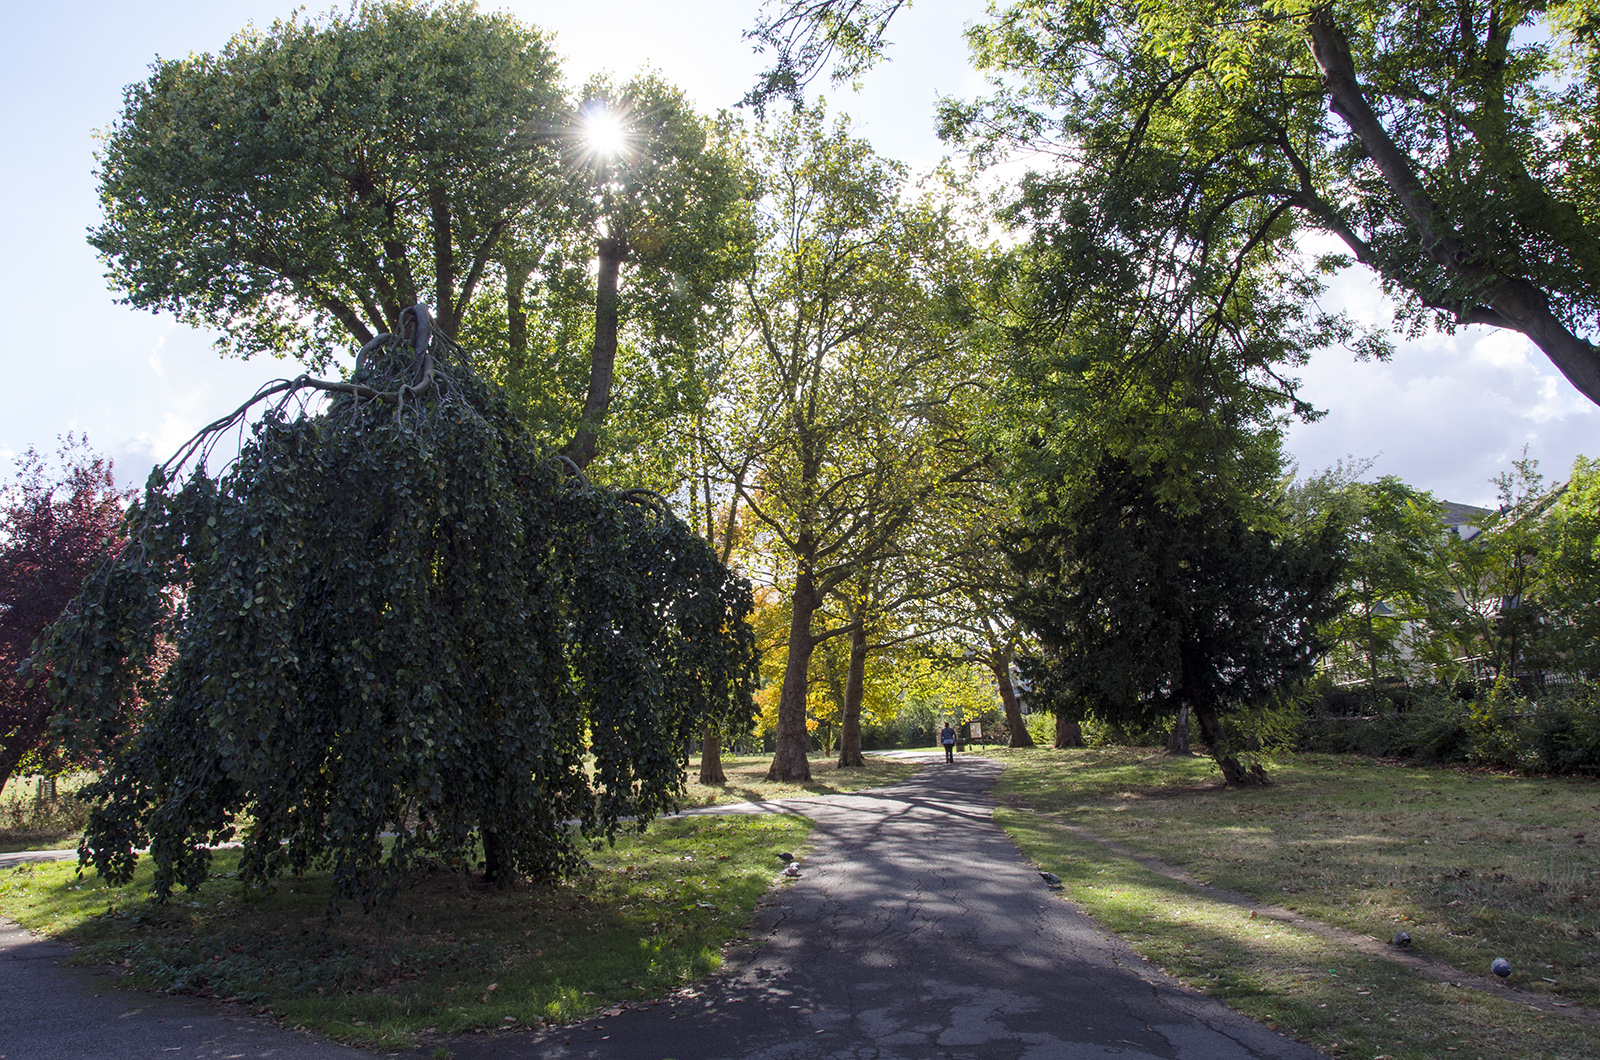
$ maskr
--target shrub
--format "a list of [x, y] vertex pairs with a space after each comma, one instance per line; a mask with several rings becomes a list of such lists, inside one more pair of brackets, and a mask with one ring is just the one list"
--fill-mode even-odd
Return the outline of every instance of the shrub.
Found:
[[1508, 680], [1499, 680], [1489, 690], [1448, 686], [1362, 690], [1336, 689], [1313, 699], [1300, 734], [1300, 749], [1337, 753], [1354, 753], [1431, 762], [1474, 764], [1529, 773], [1600, 774], [1600, 685], [1582, 684], [1550, 687], [1534, 695], [1520, 693]]

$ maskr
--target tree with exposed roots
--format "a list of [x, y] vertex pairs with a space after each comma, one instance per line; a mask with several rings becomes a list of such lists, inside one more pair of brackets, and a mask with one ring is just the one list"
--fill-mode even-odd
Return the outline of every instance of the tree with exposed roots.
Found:
[[[465, 352], [439, 333], [420, 306], [402, 319], [408, 337], [374, 336], [345, 382], [300, 377], [274, 384], [210, 427], [153, 476], [126, 524], [127, 543], [92, 578], [50, 636], [51, 689], [74, 724], [73, 739], [112, 749], [109, 767], [83, 794], [94, 803], [80, 855], [110, 880], [126, 881], [148, 847], [158, 895], [203, 881], [215, 844], [242, 839], [240, 874], [247, 887], [315, 864], [331, 868], [335, 897], [382, 909], [407, 873], [426, 863], [466, 866], [481, 858], [490, 880], [561, 875], [581, 863], [581, 842], [668, 811], [683, 789], [682, 748], [707, 727], [750, 714], [754, 669], [750, 589], [653, 494], [598, 488], [533, 437]], [[267, 403], [237, 459], [218, 474], [206, 469], [207, 448]], [[150, 707], [130, 720], [115, 705], [153, 682]], [[150, 664], [162, 638], [176, 647], [174, 663], [154, 681]]]

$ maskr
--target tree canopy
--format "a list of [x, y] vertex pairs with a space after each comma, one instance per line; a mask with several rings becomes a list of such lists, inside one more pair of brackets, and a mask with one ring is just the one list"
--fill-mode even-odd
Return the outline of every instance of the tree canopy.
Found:
[[743, 287], [740, 343], [730, 361], [720, 425], [712, 429], [720, 464], [792, 589], [790, 630], [772, 779], [809, 779], [805, 710], [812, 653], [818, 642], [850, 632], [848, 625], [817, 631], [812, 624], [828, 595], [896, 547], [896, 539], [940, 490], [972, 470], [972, 453], [960, 444], [957, 411], [966, 374], [959, 370], [959, 338], [945, 293], [949, 272], [965, 255], [952, 220], [932, 197], [910, 197], [902, 168], [878, 157], [840, 123], [829, 123], [820, 106], [779, 120], [760, 140], [769, 197], [761, 218], [764, 240]]
[[[1600, 403], [1600, 352], [1589, 339], [1600, 320], [1600, 233], [1593, 152], [1600, 77], [1600, 18], [1587, 0], [1547, 4], [1468, 0], [1439, 4], [1390, 0], [1266, 3], [1256, 0], [1161, 0], [1157, 3], [1020, 0], [968, 31], [977, 64], [995, 74], [997, 89], [988, 99], [945, 104], [945, 130], [987, 152], [1021, 146], [1061, 161], [1023, 193], [1090, 182], [1104, 188], [1099, 204], [1164, 233], [1146, 252], [1224, 264], [1242, 248], [1291, 228], [1327, 235], [1343, 247], [1330, 266], [1353, 260], [1375, 270], [1412, 325], [1484, 324], [1516, 330], [1534, 342], [1581, 393]], [[828, 0], [789, 4], [764, 26], [781, 53], [774, 71], [825, 64], [831, 55], [812, 42], [831, 41], [857, 66], [883, 50], [884, 26], [898, 5]]]
[[1243, 769], [1223, 720], [1229, 713], [1270, 703], [1313, 672], [1321, 649], [1317, 628], [1338, 609], [1339, 527], [1330, 523], [1309, 540], [1286, 539], [1250, 524], [1235, 495], [1205, 493], [1188, 509], [1165, 497], [1160, 467], [1136, 470], [1121, 459], [1104, 460], [1070, 504], [1051, 512], [1019, 532], [1013, 557], [1026, 583], [1015, 602], [1019, 618], [1041, 639], [1043, 665], [1034, 666], [1040, 697], [1058, 712], [1082, 713], [1116, 722], [1148, 724], [1188, 706], [1228, 783], [1241, 785], [1261, 776]]
[[1367, 483], [1358, 479], [1366, 464], [1341, 464], [1292, 487], [1287, 499], [1291, 521], [1303, 532], [1312, 532], [1330, 517], [1345, 528], [1347, 549], [1342, 588], [1347, 606], [1323, 628], [1330, 645], [1322, 666], [1338, 680], [1377, 681], [1380, 676], [1396, 676], [1410, 669], [1419, 673], [1435, 668], [1452, 654], [1433, 636], [1426, 618], [1451, 608], [1453, 602], [1439, 571], [1448, 551], [1441, 507], [1431, 496], [1387, 475]]
[[[153, 475], [128, 522], [129, 544], [91, 579], [49, 643], [53, 688], [78, 738], [115, 750], [109, 768], [85, 793], [95, 801], [83, 848], [103, 875], [126, 880], [142, 847], [155, 859], [157, 894], [204, 879], [210, 846], [233, 837], [243, 816], [241, 878], [249, 885], [314, 863], [331, 865], [337, 895], [381, 908], [405, 873], [425, 859], [470, 864], [480, 841], [490, 878], [561, 874], [579, 862], [580, 836], [612, 834], [628, 816], [642, 823], [672, 806], [683, 785], [682, 748], [706, 726], [750, 714], [754, 664], [749, 589], [653, 494], [598, 489], [539, 444], [459, 348], [434, 331], [420, 309], [408, 315], [409, 341], [382, 334], [362, 350], [349, 382], [294, 379], [269, 387]], [[205, 470], [204, 448], [261, 400], [274, 400], [235, 462], [218, 475]], [[159, 638], [174, 644], [177, 659], [161, 674], [151, 667]], [[116, 706], [141, 690], [151, 705], [131, 721]], [[320, 392], [327, 406], [303, 405]]]
[[49, 720], [54, 708], [46, 692], [46, 674], [24, 667], [36, 642], [78, 593], [86, 577], [117, 544], [119, 525], [130, 497], [116, 486], [110, 461], [90, 450], [86, 438], [66, 437], [54, 465], [32, 448], [17, 459], [17, 478], [0, 489], [0, 787], [24, 763], [61, 765], [48, 761]]
[[221, 346], [242, 356], [270, 351], [324, 363], [338, 345], [397, 330], [400, 312], [427, 297], [445, 334], [455, 336], [467, 306], [508, 238], [547, 239], [562, 217], [556, 200], [570, 192], [561, 174], [566, 110], [557, 63], [545, 37], [508, 16], [482, 14], [466, 3], [423, 7], [369, 2], [314, 22], [295, 17], [237, 35], [220, 54], [156, 61], [148, 79], [127, 88], [124, 111], [99, 152], [100, 195], [106, 219], [89, 237], [108, 262], [110, 280], [132, 306], [170, 312], [188, 324], [217, 329]]

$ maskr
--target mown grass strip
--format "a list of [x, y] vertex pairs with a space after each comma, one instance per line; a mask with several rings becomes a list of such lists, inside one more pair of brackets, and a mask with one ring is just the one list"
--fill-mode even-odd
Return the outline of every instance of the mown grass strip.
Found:
[[1113, 854], [1048, 817], [1001, 806], [995, 819], [1042, 869], [1061, 876], [1066, 895], [1162, 970], [1244, 1014], [1340, 1057], [1394, 1060], [1584, 1060], [1600, 1055], [1600, 1029], [1547, 1014], [1479, 991], [1433, 980], [1383, 958], [1365, 955], [1332, 941], [1206, 897], [1194, 889]]
[[357, 1045], [398, 1049], [453, 1034], [576, 1020], [620, 1004], [647, 1002], [717, 970], [724, 946], [739, 938], [782, 865], [774, 855], [803, 846], [811, 824], [801, 817], [776, 816], [673, 818], [591, 854], [589, 870], [559, 884], [494, 890], [462, 876], [443, 872], [419, 878], [384, 924], [353, 911], [328, 919], [328, 883], [323, 875], [282, 879], [266, 894], [245, 894], [232, 876], [237, 853], [217, 853], [217, 876], [195, 892], [179, 892], [163, 907], [149, 902], [149, 866], [128, 885], [111, 889], [94, 877], [78, 878], [74, 863], [32, 864], [0, 874], [0, 916], [81, 945], [78, 961], [122, 966], [128, 986], [237, 999], [279, 1016], [286, 1023]]
[[1208, 759], [1173, 759], [1149, 749], [1103, 748], [1086, 751], [1011, 752], [995, 795], [1003, 801], [1052, 813], [1137, 851], [1173, 864], [1199, 880], [1254, 896], [1350, 931], [1385, 939], [1404, 929], [1427, 954], [1481, 976], [1499, 955], [1512, 962], [1516, 987], [1583, 1005], [1600, 1007], [1600, 782], [1582, 778], [1544, 778], [1392, 764], [1352, 756], [1286, 755], [1269, 771], [1274, 783], [1265, 789], [1227, 790]]

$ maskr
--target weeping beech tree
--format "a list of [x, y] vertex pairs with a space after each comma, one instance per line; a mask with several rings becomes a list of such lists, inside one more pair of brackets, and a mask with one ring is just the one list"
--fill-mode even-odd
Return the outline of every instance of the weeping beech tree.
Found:
[[[127, 546], [96, 573], [53, 631], [46, 650], [66, 732], [115, 750], [108, 770], [84, 792], [94, 804], [79, 856], [111, 881], [128, 880], [142, 846], [150, 849], [158, 897], [205, 879], [212, 845], [242, 839], [241, 878], [248, 885], [317, 865], [332, 870], [335, 897], [382, 909], [406, 873], [425, 863], [466, 866], [482, 852], [489, 879], [557, 876], [576, 867], [586, 838], [614, 835], [626, 817], [643, 823], [673, 806], [684, 785], [682, 749], [707, 726], [750, 715], [755, 660], [749, 587], [651, 493], [602, 489], [536, 443], [462, 350], [435, 330], [421, 306], [407, 313], [407, 339], [381, 334], [363, 347], [348, 382], [298, 378], [268, 386], [152, 473], [144, 498], [127, 516]], [[268, 402], [238, 457], [220, 474], [205, 469], [209, 447]], [[158, 678], [151, 664], [163, 639], [176, 647], [176, 659]], [[116, 705], [142, 691], [151, 707], [131, 720]]]

